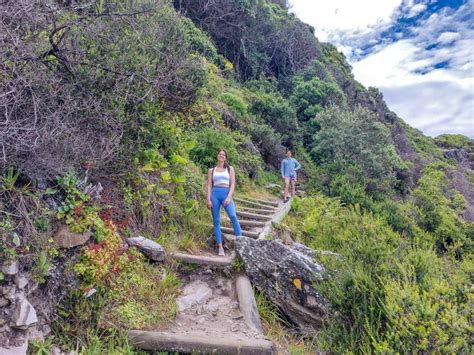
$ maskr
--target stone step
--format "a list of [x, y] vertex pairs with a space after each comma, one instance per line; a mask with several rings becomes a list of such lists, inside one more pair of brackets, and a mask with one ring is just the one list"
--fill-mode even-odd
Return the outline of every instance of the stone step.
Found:
[[205, 265], [226, 267], [231, 265], [234, 259], [234, 255], [228, 256], [215, 256], [195, 255], [177, 252], [175, 253], [171, 253], [170, 255], [173, 259], [178, 260], [182, 262], [193, 264]]
[[239, 207], [239, 209], [245, 212], [254, 213], [264, 215], [271, 215], [275, 213], [276, 211], [273, 209], [263, 209], [247, 207]]
[[249, 201], [258, 203], [266, 205], [273, 207], [278, 207], [279, 205], [278, 201], [272, 201], [261, 199], [249, 197], [245, 197], [244, 199]]
[[271, 206], [256, 202], [243, 199], [239, 198], [234, 198], [234, 200], [244, 205], [257, 207], [261, 208], [272, 209], [276, 210], [277, 209]]
[[276, 354], [273, 342], [265, 339], [243, 339], [230, 336], [218, 336], [197, 334], [197, 335], [183, 333], [179, 334], [161, 331], [152, 331], [132, 330], [127, 332], [127, 336], [131, 344], [139, 348], [150, 351], [162, 351], [182, 353], [221, 354], [262, 355]]
[[238, 211], [236, 212], [237, 216], [242, 217], [253, 220], [267, 221], [271, 219], [273, 217], [270, 215], [263, 215], [252, 213], [240, 211]]

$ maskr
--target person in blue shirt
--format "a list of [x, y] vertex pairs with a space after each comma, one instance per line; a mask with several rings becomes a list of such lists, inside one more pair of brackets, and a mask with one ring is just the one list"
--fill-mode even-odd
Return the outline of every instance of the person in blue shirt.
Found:
[[296, 171], [300, 169], [301, 167], [300, 163], [292, 157], [292, 152], [288, 149], [286, 154], [286, 158], [282, 160], [281, 165], [281, 175], [284, 180], [285, 184], [284, 193], [284, 202], [288, 202], [288, 194], [289, 186], [291, 183], [291, 196], [295, 196], [296, 188], [297, 176]]

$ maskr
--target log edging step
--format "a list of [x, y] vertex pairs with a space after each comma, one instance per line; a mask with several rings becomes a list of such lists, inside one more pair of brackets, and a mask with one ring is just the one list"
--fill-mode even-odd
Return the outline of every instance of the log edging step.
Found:
[[277, 211], [272, 209], [271, 210], [267, 209], [263, 209], [247, 207], [240, 207], [240, 208], [243, 212], [254, 213], [264, 215], [271, 215], [275, 213]]
[[279, 205], [278, 201], [271, 201], [262, 199], [254, 198], [246, 196], [246, 197], [241, 198], [249, 201], [258, 203], [271, 206], [274, 207], [278, 207]]
[[[258, 232], [247, 231], [245, 230], [241, 230], [243, 236], [245, 236], [253, 238], [257, 238], [259, 234]], [[234, 232], [233, 228], [232, 228], [221, 226], [221, 232], [233, 234]], [[215, 228], [211, 225], [206, 225], [210, 228]]]
[[192, 353], [196, 352], [201, 353], [233, 354], [252, 355], [266, 355], [275, 354], [275, 348], [273, 342], [265, 339], [241, 339], [230, 337], [222, 337], [186, 334], [179, 334], [168, 332], [132, 330], [127, 331], [127, 336], [131, 344], [144, 350]]
[[[258, 227], [263, 227], [265, 226], [265, 222], [258, 221], [252, 220], [239, 220], [240, 227], [241, 226]], [[230, 223], [230, 220], [228, 219], [224, 220], [229, 223]]]
[[176, 260], [187, 263], [203, 265], [218, 266], [226, 267], [232, 265], [233, 260], [235, 256], [234, 255], [228, 256], [215, 256], [195, 255], [183, 253], [176, 252], [169, 255]]
[[271, 219], [272, 217], [272, 215], [260, 215], [258, 214], [245, 212], [237, 211], [236, 214], [240, 217], [244, 217], [249, 219], [260, 220], [266, 221]]
[[265, 237], [271, 233], [273, 225], [276, 225], [280, 223], [289, 212], [291, 208], [291, 198], [289, 201], [285, 203], [282, 207], [272, 218], [266, 225], [260, 233], [258, 237], [258, 239], [264, 239]]
[[261, 207], [268, 209], [272, 209], [276, 211], [276, 208], [268, 205], [263, 204], [256, 202], [243, 199], [235, 197], [234, 200], [235, 201], [239, 202], [243, 204]]
[[244, 275], [239, 275], [236, 280], [236, 287], [237, 295], [239, 303], [239, 308], [248, 326], [262, 335], [264, 333], [256, 303], [254, 293], [250, 281], [248, 277]]

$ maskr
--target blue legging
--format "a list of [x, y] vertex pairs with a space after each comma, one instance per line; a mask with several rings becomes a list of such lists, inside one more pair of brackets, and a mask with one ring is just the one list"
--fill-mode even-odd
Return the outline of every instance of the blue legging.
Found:
[[[211, 191], [212, 213], [213, 220], [214, 224], [214, 232], [217, 245], [218, 244], [222, 243], [222, 237], [220, 219], [220, 208], [223, 204], [228, 195], [229, 189], [228, 187], [213, 187]], [[236, 214], [235, 205], [232, 197], [230, 203], [226, 206], [224, 208], [231, 221], [234, 231], [235, 236], [241, 236], [241, 230], [239, 222]]]

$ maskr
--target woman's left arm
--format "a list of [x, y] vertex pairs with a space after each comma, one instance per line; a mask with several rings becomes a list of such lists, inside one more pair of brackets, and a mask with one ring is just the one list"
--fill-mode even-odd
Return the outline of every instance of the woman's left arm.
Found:
[[230, 185], [229, 192], [225, 201], [224, 202], [224, 206], [226, 206], [229, 204], [235, 189], [235, 172], [233, 167], [231, 166], [229, 170], [230, 170]]
[[294, 169], [295, 171], [300, 169], [301, 167], [301, 165], [295, 158], [294, 162], [295, 160], [295, 165], [296, 165]]

